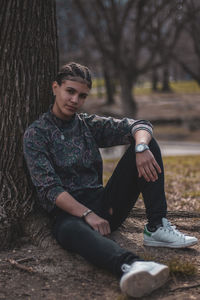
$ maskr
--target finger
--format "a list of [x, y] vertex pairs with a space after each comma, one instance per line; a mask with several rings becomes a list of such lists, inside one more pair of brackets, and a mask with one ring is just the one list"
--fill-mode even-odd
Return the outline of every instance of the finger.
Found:
[[108, 226], [107, 229], [109, 235], [111, 232], [110, 224], [108, 222]]
[[104, 236], [107, 235], [107, 231], [106, 224], [103, 224], [102, 228], [103, 230], [103, 234]]
[[155, 169], [150, 169], [151, 175], [148, 176], [150, 176], [150, 180], [153, 182], [154, 182], [158, 179], [157, 172], [156, 173]]
[[113, 215], [113, 208], [111, 206], [109, 209], [109, 214], [112, 215]]
[[157, 181], [158, 177], [157, 172], [154, 166], [155, 165], [150, 164], [149, 166], [149, 170], [150, 170], [152, 176], [151, 179], [155, 181], [156, 179]]
[[102, 234], [102, 235], [106, 235], [110, 233], [110, 227], [108, 221], [104, 220], [106, 221], [102, 222], [99, 226], [99, 229]]
[[154, 158], [153, 164], [158, 172], [159, 173], [163, 172], [162, 171], [159, 165], [155, 159]]
[[141, 168], [141, 173], [145, 180], [148, 182], [150, 181], [149, 177], [148, 177], [144, 168]]
[[97, 225], [93, 225], [95, 226], [92, 226], [94, 230], [98, 232], [99, 230], [98, 226]]
[[102, 233], [103, 231], [102, 235], [105, 235], [103, 236], [107, 235], [107, 231], [105, 223], [103, 226], [102, 224]]
[[138, 176], [139, 178], [142, 177], [142, 173], [139, 167], [138, 170]]
[[107, 224], [105, 224], [101, 227], [103, 227], [103, 234], [105, 237], [108, 233]]
[[110, 226], [108, 222], [105, 227], [105, 235], [107, 235], [111, 233]]
[[142, 173], [139, 169], [139, 173], [138, 171], [139, 175], [139, 178], [142, 177]]
[[151, 159], [151, 163], [155, 166], [157, 172], [159, 173], [163, 172], [162, 171], [154, 156], [152, 152], [150, 152]]
[[147, 176], [149, 181], [155, 181], [155, 180], [150, 168], [148, 167], [150, 166], [147, 166], [144, 168], [146, 175]]
[[109, 222], [106, 221], [104, 229], [105, 231], [105, 235], [106, 235], [110, 234], [111, 230], [110, 232], [110, 226]]
[[98, 230], [101, 235], [105, 235], [104, 229], [104, 225], [103, 227], [101, 223], [98, 227]]

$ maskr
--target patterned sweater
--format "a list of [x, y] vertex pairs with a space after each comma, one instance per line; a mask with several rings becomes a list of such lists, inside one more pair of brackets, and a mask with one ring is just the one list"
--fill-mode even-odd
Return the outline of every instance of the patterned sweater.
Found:
[[24, 154], [33, 183], [37, 191], [40, 204], [49, 212], [55, 208], [55, 201], [59, 194], [66, 191], [74, 197], [86, 189], [96, 189], [102, 186], [102, 159], [99, 150], [101, 148], [125, 144], [129, 144], [136, 130], [144, 129], [152, 133], [152, 126], [148, 121], [142, 120], [137, 121], [132, 119], [125, 118], [121, 120], [109, 117], [101, 117], [96, 115], [80, 114], [75, 114], [73, 118], [69, 121], [64, 121], [58, 118], [52, 113], [50, 107], [49, 111], [45, 113], [37, 120], [28, 127], [24, 135]]

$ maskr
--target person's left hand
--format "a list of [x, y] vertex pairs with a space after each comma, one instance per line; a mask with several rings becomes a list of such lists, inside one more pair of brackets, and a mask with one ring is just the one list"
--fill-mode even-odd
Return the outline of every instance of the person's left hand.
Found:
[[140, 153], [136, 153], [136, 164], [139, 176], [139, 178], [143, 176], [147, 182], [151, 181], [153, 182], [157, 180], [158, 178], [158, 173], [161, 173], [162, 171], [160, 167], [154, 157], [153, 153], [149, 150], [145, 150], [144, 152]]

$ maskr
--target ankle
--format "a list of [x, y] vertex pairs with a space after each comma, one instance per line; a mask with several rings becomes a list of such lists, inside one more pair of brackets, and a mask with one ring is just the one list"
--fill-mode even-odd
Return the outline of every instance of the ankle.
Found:
[[155, 224], [157, 225], [153, 224], [149, 224], [149, 222], [146, 226], [148, 231], [150, 232], [154, 232], [163, 225], [161, 224], [163, 223]]

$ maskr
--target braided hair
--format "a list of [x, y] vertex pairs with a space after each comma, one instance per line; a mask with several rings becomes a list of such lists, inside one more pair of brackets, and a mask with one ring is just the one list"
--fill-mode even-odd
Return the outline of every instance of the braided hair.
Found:
[[66, 80], [76, 81], [87, 84], [87, 85], [91, 90], [92, 84], [91, 73], [90, 71], [87, 67], [74, 62], [70, 62], [70, 63], [63, 65], [57, 75], [55, 81], [60, 85]]

